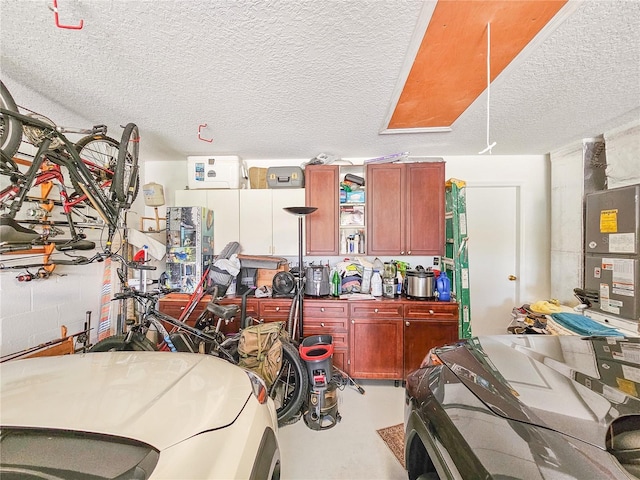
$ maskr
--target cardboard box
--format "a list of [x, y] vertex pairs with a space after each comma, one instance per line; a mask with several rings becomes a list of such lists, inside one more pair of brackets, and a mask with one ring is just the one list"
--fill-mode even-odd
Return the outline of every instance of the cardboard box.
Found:
[[258, 271], [256, 283], [256, 287], [259, 288], [263, 286], [267, 286], [272, 287], [273, 279], [277, 272], [282, 271], [289, 271], [289, 267], [288, 263], [280, 265], [279, 269], [267, 269], [259, 268]]

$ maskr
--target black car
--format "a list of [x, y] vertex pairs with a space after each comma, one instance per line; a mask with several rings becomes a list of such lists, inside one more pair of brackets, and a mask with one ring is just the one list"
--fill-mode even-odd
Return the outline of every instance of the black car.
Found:
[[640, 478], [640, 338], [533, 335], [505, 335], [473, 338], [431, 350], [420, 367], [408, 376], [406, 384], [405, 427], [405, 458], [409, 479], [574, 479], [578, 480]]

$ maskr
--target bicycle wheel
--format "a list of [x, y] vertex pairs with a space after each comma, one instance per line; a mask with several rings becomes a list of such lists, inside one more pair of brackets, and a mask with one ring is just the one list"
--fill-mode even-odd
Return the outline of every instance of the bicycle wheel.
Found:
[[136, 335], [129, 343], [125, 342], [126, 335], [114, 335], [101, 340], [89, 349], [89, 353], [96, 352], [123, 351], [155, 351], [156, 349], [152, 342], [145, 337], [140, 337]]
[[[19, 147], [22, 140], [22, 123], [15, 118], [4, 114], [0, 114], [0, 148], [2, 155], [3, 169], [6, 162], [11, 163], [7, 167], [14, 170], [18, 167], [12, 159]], [[0, 81], [0, 108], [15, 112], [18, 112], [17, 105], [3, 82]]]
[[[100, 186], [104, 193], [106, 198], [111, 199], [110, 192], [119, 151], [119, 142], [113, 138], [99, 134], [85, 136], [75, 143], [76, 150], [96, 181], [96, 184]], [[70, 197], [71, 201], [77, 195], [83, 195], [84, 192], [78, 186], [76, 181], [72, 178], [71, 181], [75, 191]], [[87, 200], [86, 203], [91, 205], [91, 201]]]
[[125, 126], [119, 147], [119, 151], [115, 174], [112, 186], [112, 190], [115, 194], [116, 198], [119, 202], [123, 203], [125, 208], [129, 207], [133, 201], [139, 187], [138, 165], [139, 137], [138, 127], [134, 123], [130, 123]]
[[276, 408], [278, 423], [280, 427], [286, 424], [301, 412], [303, 404], [308, 395], [309, 387], [309, 380], [306, 366], [300, 358], [298, 351], [289, 341], [282, 340], [283, 353], [282, 366], [278, 377], [269, 390], [269, 395], [274, 401]]
[[[74, 144], [81, 158], [87, 165], [92, 172], [97, 171], [97, 181], [104, 178], [112, 179], [116, 166], [118, 158], [120, 142], [110, 137], [100, 134], [85, 136]], [[109, 171], [104, 173], [103, 169]]]

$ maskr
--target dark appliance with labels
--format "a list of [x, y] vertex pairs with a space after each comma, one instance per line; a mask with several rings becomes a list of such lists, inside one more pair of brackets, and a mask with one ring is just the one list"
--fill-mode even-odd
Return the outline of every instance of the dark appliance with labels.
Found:
[[604, 314], [636, 322], [640, 319], [640, 183], [586, 194], [585, 245], [585, 290], [587, 294], [597, 295], [598, 301], [593, 303], [592, 308]]

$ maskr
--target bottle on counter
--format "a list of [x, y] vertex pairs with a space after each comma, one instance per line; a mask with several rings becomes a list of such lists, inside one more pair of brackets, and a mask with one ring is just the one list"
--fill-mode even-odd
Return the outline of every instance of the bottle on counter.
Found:
[[331, 279], [331, 292], [332, 296], [337, 297], [339, 297], [341, 293], [341, 279], [340, 274], [337, 268], [334, 268]]
[[361, 289], [361, 293], [366, 294], [370, 293], [371, 288], [372, 268], [368, 267], [364, 267], [363, 275], [362, 276]]
[[445, 271], [441, 271], [437, 279], [436, 283], [436, 287], [438, 294], [438, 301], [450, 301], [450, 281]]
[[371, 293], [374, 297], [378, 297], [382, 296], [383, 292], [382, 285], [382, 278], [377, 268], [373, 273], [371, 280]]

